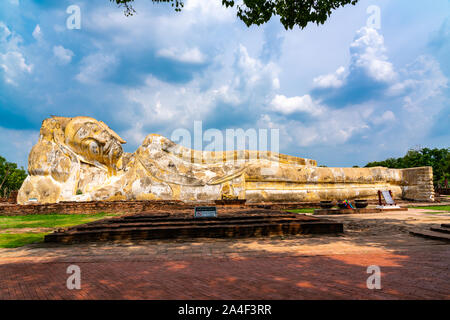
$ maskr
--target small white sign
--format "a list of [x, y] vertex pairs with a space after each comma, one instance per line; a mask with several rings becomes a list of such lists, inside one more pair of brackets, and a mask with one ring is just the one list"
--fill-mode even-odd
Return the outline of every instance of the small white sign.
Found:
[[194, 218], [213, 217], [217, 217], [217, 211], [216, 207], [209, 207], [203, 206], [205, 207], [195, 207]]
[[395, 203], [391, 196], [389, 191], [385, 190], [383, 190], [382, 193], [384, 198], [386, 202], [386, 204], [391, 205], [395, 205]]

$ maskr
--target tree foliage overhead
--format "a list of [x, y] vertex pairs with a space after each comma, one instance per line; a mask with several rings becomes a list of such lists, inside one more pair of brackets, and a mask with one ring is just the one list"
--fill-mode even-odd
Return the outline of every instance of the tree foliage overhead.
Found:
[[[323, 24], [335, 9], [350, 4], [355, 5], [359, 0], [243, 0], [243, 5], [237, 5], [237, 15], [248, 27], [254, 24], [259, 25], [266, 23], [275, 15], [280, 16], [280, 21], [286, 29], [291, 29], [296, 25], [303, 29], [310, 22], [318, 24]], [[232, 7], [236, 4], [234, 0], [222, 0], [222, 4], [228, 7]]]
[[445, 148], [441, 149], [435, 148], [433, 149], [425, 148], [414, 150], [409, 150], [405, 156], [400, 158], [390, 158], [383, 161], [375, 162], [371, 162], [366, 165], [366, 167], [374, 167], [379, 166], [391, 168], [407, 168], [427, 166], [431, 166], [433, 169], [434, 185], [443, 185], [444, 180], [450, 178], [450, 148]]
[[[228, 8], [231, 7], [236, 7], [237, 11], [237, 17], [243, 21], [249, 27], [252, 25], [260, 25], [267, 22], [274, 16], [279, 16], [282, 24], [286, 30], [297, 26], [304, 29], [310, 21], [317, 24], [324, 24], [333, 11], [340, 7], [350, 4], [354, 5], [360, 0], [245, 0], [239, 1], [231, 0], [221, 0], [223, 5]], [[121, 6], [124, 6], [124, 11], [126, 16], [132, 15], [136, 12], [132, 6], [133, 0], [109, 0]], [[152, 2], [160, 2], [170, 3], [175, 10], [180, 12], [184, 5], [183, 0], [152, 0]], [[221, 1], [219, 0], [203, 0], [206, 1]]]
[[[110, 2], [114, 2], [120, 7], [124, 7], [124, 13], [126, 16], [130, 16], [137, 12], [134, 9], [132, 4], [135, 0], [110, 0]], [[161, 3], [170, 3], [172, 7], [174, 7], [175, 11], [180, 12], [182, 7], [183, 8], [184, 4], [183, 0], [152, 0], [152, 2]]]
[[8, 162], [7, 163], [6, 159], [0, 156], [0, 197], [8, 196], [11, 191], [18, 190], [27, 176], [26, 170], [17, 168], [17, 164]]

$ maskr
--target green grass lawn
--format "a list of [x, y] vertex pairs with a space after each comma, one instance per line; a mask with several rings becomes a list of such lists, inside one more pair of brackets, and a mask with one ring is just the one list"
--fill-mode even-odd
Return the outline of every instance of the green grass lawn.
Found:
[[[26, 244], [41, 241], [47, 233], [40, 232], [38, 228], [62, 228], [90, 222], [101, 219], [120, 215], [121, 214], [98, 213], [96, 214], [79, 214], [73, 215], [59, 214], [39, 215], [17, 216], [0, 216], [0, 248], [13, 248], [25, 245]], [[18, 229], [21, 228], [36, 228], [36, 233], [31, 230], [21, 233], [8, 233], [3, 230], [8, 229]]]
[[435, 205], [437, 206], [432, 206], [414, 207], [410, 207], [416, 209], [420, 209], [435, 210], [446, 211], [450, 212], [450, 205]]
[[89, 222], [108, 217], [116, 216], [117, 214], [98, 213], [96, 214], [82, 214], [76, 215], [60, 214], [38, 215], [16, 216], [0, 216], [0, 233], [1, 229], [24, 228], [55, 228], [66, 227]]
[[287, 210], [288, 212], [295, 213], [314, 213], [315, 208], [303, 208], [301, 209]]
[[36, 242], [41, 242], [44, 240], [44, 236], [48, 233], [32, 233], [28, 232], [30, 233], [7, 234], [0, 234], [0, 248], [13, 248], [20, 247], [24, 245]]

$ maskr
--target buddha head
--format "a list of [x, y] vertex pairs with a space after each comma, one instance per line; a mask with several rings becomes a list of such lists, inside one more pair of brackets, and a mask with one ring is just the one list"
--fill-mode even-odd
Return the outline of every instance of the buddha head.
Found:
[[101, 164], [109, 168], [116, 168], [117, 163], [123, 154], [122, 144], [127, 143], [103, 122], [87, 117], [77, 117], [72, 119], [65, 125], [64, 134], [65, 144], [71, 148], [83, 161], [96, 165]]
[[123, 153], [122, 144], [127, 143], [123, 139], [103, 122], [89, 117], [76, 117], [72, 118], [60, 117], [53, 117], [44, 121], [41, 130], [41, 139], [54, 142], [69, 149], [83, 162], [109, 169], [115, 170]]

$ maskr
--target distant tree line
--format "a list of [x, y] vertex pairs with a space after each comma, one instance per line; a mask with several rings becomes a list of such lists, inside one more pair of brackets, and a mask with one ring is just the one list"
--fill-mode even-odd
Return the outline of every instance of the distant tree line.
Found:
[[4, 198], [8, 197], [11, 191], [19, 190], [23, 182], [27, 176], [27, 172], [22, 168], [18, 168], [17, 164], [5, 161], [7, 160], [0, 156], [0, 197], [4, 197]]
[[389, 158], [383, 161], [373, 162], [368, 163], [365, 167], [374, 167], [379, 166], [391, 168], [407, 168], [429, 166], [433, 167], [434, 186], [443, 186], [446, 179], [450, 179], [450, 148], [446, 148], [440, 149], [436, 148], [432, 149], [428, 148], [422, 148], [420, 149], [410, 149], [405, 156], [400, 158]]

